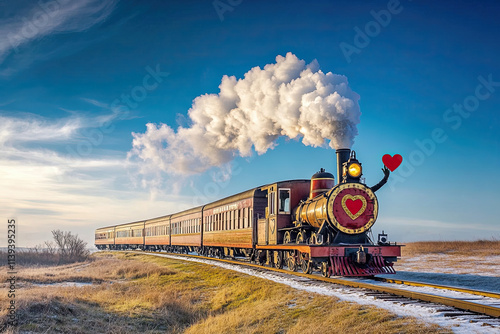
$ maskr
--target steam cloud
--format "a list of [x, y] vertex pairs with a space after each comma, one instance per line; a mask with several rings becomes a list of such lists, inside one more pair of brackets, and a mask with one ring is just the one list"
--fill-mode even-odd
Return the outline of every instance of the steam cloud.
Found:
[[256, 66], [246, 73], [243, 79], [237, 79], [233, 76], [223, 76], [218, 94], [206, 94], [195, 98], [189, 111], [190, 127], [179, 127], [176, 132], [169, 125], [148, 123], [146, 133], [133, 133], [133, 148], [128, 157], [138, 157], [155, 169], [160, 169], [170, 174], [190, 174], [202, 172], [214, 166], [219, 166], [230, 161], [236, 156], [249, 157], [254, 149], [259, 155], [276, 146], [276, 141], [281, 135], [293, 139], [301, 139], [303, 144], [311, 146], [323, 146], [327, 144], [333, 148], [350, 148], [357, 133], [357, 126], [361, 114], [358, 105], [359, 95], [352, 91], [345, 76], [322, 72], [316, 60], [307, 65], [290, 52], [285, 56], [276, 56], [276, 63], [267, 65], [262, 69]]

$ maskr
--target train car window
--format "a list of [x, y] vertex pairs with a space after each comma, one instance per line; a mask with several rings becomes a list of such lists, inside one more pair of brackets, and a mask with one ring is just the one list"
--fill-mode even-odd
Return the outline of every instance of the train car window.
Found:
[[248, 208], [244, 208], [244, 228], [245, 228], [249, 227], [248, 216]]
[[240, 227], [239, 214], [240, 210], [235, 210], [235, 229], [240, 229]]
[[251, 207], [249, 210], [249, 227], [252, 227], [253, 225], [253, 210]]
[[268, 196], [269, 198], [268, 205], [269, 203], [269, 213], [270, 215], [274, 215], [276, 213], [275, 210], [276, 196], [276, 192], [270, 192]]
[[290, 213], [290, 189], [279, 189], [279, 212], [287, 214]]

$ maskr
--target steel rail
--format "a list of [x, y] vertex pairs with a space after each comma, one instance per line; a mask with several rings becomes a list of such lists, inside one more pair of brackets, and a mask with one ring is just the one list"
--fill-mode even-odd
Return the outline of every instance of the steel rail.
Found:
[[[307, 274], [255, 264], [247, 262], [208, 257], [196, 255], [172, 253], [164, 253], [162, 254], [184, 257], [210, 260], [242, 266], [246, 266], [260, 269], [264, 269], [277, 272], [316, 280], [336, 284], [357, 288], [366, 289], [408, 298], [418, 300], [450, 306], [462, 310], [469, 311], [486, 315], [493, 317], [500, 317], [500, 308], [492, 306], [480, 304], [452, 298], [417, 292], [390, 287], [387, 287], [374, 284], [348, 280], [340, 278], [328, 278], [311, 274]], [[143, 252], [139, 254], [157, 254], [154, 252]]]
[[464, 288], [454, 287], [434, 284], [428, 283], [417, 282], [405, 280], [401, 280], [389, 278], [374, 277], [373, 280], [389, 283], [402, 284], [410, 286], [425, 287], [429, 287], [438, 289], [442, 289], [460, 292], [477, 295], [494, 298], [500, 299], [500, 293], [489, 292], [487, 291], [475, 290]]

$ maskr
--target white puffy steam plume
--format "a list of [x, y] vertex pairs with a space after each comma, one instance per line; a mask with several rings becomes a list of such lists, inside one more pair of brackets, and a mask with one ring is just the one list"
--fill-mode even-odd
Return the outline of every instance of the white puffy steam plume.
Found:
[[246, 73], [243, 79], [237, 79], [233, 76], [224, 76], [219, 87], [221, 91], [217, 94], [206, 94], [195, 98], [189, 113], [190, 127], [179, 127], [176, 131], [166, 124], [159, 125], [148, 123], [146, 133], [133, 133], [133, 148], [129, 155], [138, 157], [150, 165], [172, 174], [188, 174], [202, 172], [213, 166], [219, 166], [228, 162], [236, 156], [250, 156], [254, 148], [259, 155], [274, 147], [278, 138], [284, 136], [293, 139], [301, 139], [303, 144], [313, 146], [320, 146], [328, 144], [333, 148], [350, 148], [357, 133], [356, 126], [359, 122], [360, 112], [358, 103], [359, 95], [352, 91], [345, 76], [322, 72], [315, 60], [307, 65], [290, 52], [285, 56], [276, 56], [276, 63], [267, 65], [262, 69], [256, 66]]

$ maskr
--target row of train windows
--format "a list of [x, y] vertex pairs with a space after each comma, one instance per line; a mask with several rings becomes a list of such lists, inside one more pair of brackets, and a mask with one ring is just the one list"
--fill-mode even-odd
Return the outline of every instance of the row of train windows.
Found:
[[[229, 211], [208, 216], [205, 217], [204, 230], [209, 231], [232, 230], [248, 228], [252, 227], [252, 208], [241, 208], [243, 209]], [[201, 233], [201, 228], [200, 219], [196, 218], [179, 222], [171, 223], [170, 230], [168, 225], [164, 225], [149, 227], [145, 228], [145, 236], [172, 235], [180, 234]], [[116, 231], [116, 238], [133, 237], [143, 237], [142, 229], [135, 229], [134, 230]], [[96, 234], [96, 240], [109, 238], [113, 238], [113, 232]]]
[[95, 239], [98, 240], [106, 239], [110, 239], [114, 238], [114, 233], [112, 232], [109, 232], [105, 233], [96, 233], [95, 235]]
[[169, 225], [165, 225], [149, 227], [146, 228], [146, 236], [170, 235], [182, 234], [199, 233], [201, 232], [200, 223], [200, 218], [192, 219], [171, 223], [171, 231]]
[[200, 223], [200, 218], [195, 218], [197, 219], [192, 219], [179, 222], [175, 222], [171, 223], [171, 231], [172, 235], [181, 234], [199, 233], [201, 232]]
[[146, 229], [146, 236], [153, 236], [164, 235], [168, 235], [170, 234], [169, 227], [168, 225], [160, 225], [162, 226], [158, 226], [148, 227]]
[[142, 237], [143, 235], [143, 229], [134, 229], [132, 230], [118, 231], [116, 232], [116, 236], [117, 238], [132, 237]]
[[252, 227], [252, 208], [241, 208], [243, 209], [229, 211], [208, 216], [205, 217], [204, 227], [204, 231], [211, 231], [232, 230], [248, 228]]

